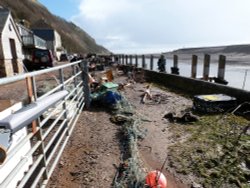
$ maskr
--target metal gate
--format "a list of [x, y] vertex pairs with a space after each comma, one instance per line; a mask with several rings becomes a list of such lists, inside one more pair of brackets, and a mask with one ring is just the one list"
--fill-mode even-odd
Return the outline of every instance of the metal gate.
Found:
[[[48, 69], [41, 70], [7, 78], [0, 79], [0, 86], [18, 81], [26, 83], [29, 103], [24, 105], [21, 109], [8, 115], [8, 117], [4, 118], [0, 121], [2, 131], [9, 134], [8, 146], [6, 146], [6, 157], [0, 167], [0, 172], [4, 170], [5, 165], [12, 165], [11, 169], [6, 174], [0, 185], [1, 188], [13, 187], [13, 180], [16, 187], [45, 187], [62, 154], [75, 126], [83, 107], [88, 103], [87, 97], [89, 92], [87, 84], [88, 80], [86, 64], [83, 60], [72, 63], [63, 65]], [[56, 84], [51, 84], [54, 86], [46, 89], [42, 92], [38, 91], [40, 86], [46, 85], [46, 78], [53, 77]], [[26, 134], [19, 139], [18, 142], [14, 141], [15, 134], [19, 131], [24, 129]], [[24, 150], [20, 156], [16, 157], [17, 153]], [[12, 122], [14, 118], [19, 118], [19, 120]]]

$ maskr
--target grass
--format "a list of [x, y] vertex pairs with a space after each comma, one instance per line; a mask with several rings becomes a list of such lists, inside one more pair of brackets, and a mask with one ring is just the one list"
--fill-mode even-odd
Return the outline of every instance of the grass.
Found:
[[197, 177], [197, 183], [201, 184], [205, 187], [250, 187], [249, 180], [250, 182], [250, 172], [249, 168], [250, 162], [250, 136], [246, 134], [247, 128], [249, 128], [250, 123], [244, 118], [230, 114], [225, 115], [217, 115], [203, 116], [196, 124], [185, 124], [187, 125], [174, 124], [170, 127], [170, 131], [175, 135], [179, 135], [173, 139], [175, 139], [185, 135], [189, 135], [189, 138], [177, 142], [169, 148], [169, 165], [175, 169], [177, 173], [180, 173], [186, 175], [191, 174]]

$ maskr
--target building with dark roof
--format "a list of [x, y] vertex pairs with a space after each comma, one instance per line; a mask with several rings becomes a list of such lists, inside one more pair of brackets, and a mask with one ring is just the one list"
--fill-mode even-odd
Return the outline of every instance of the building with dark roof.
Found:
[[16, 73], [21, 73], [24, 71], [22, 61], [23, 57], [22, 52], [22, 42], [21, 37], [14, 21], [9, 10], [5, 8], [1, 7], [0, 8], [0, 77], [12, 76]]
[[36, 35], [45, 40], [47, 44], [47, 49], [51, 50], [55, 58], [59, 59], [60, 53], [61, 55], [62, 47], [61, 37], [56, 30], [52, 29], [32, 29], [35, 35]]

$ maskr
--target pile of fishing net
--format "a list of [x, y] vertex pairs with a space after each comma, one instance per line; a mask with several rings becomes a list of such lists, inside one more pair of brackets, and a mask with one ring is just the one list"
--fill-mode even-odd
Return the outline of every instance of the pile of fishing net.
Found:
[[126, 188], [124, 187], [133, 188], [140, 188], [145, 187], [145, 178], [146, 174], [145, 170], [142, 165], [142, 161], [140, 160], [139, 153], [137, 145], [138, 139], [142, 139], [145, 137], [146, 131], [140, 128], [141, 122], [141, 118], [134, 111], [132, 107], [127, 100], [123, 97], [121, 101], [118, 102], [111, 118], [111, 121], [121, 126], [120, 133], [121, 155], [120, 159], [121, 161], [120, 165], [117, 168], [117, 172], [114, 178], [112, 187], [117, 188]]

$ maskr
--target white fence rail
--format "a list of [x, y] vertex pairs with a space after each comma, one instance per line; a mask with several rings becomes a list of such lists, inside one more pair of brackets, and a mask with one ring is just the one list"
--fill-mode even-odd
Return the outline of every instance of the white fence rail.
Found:
[[[24, 105], [19, 111], [12, 112], [5, 117], [0, 115], [0, 129], [2, 132], [9, 133], [6, 148], [4, 148], [0, 154], [2, 162], [0, 166], [0, 188], [15, 187], [45, 187], [47, 184], [73, 131], [81, 111], [88, 101], [85, 96], [88, 96], [88, 78], [87, 74], [86, 63], [82, 61], [77, 62], [39, 71], [24, 74], [8, 78], [0, 79], [0, 85], [9, 84], [18, 81], [22, 81], [26, 80], [27, 92], [30, 104]], [[41, 94], [37, 92], [38, 86], [37, 81], [38, 79], [40, 84], [43, 76], [46, 78], [48, 74], [52, 75], [56, 81], [53, 87]], [[22, 116], [21, 121], [13, 123], [13, 118], [16, 118]], [[1, 143], [5, 138], [0, 132], [0, 139]], [[23, 125], [24, 121], [28, 124]]]

